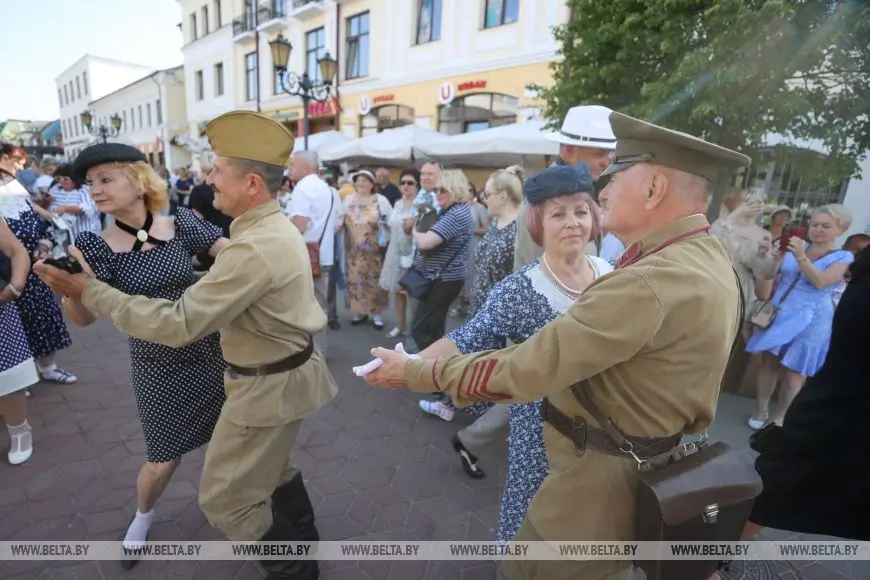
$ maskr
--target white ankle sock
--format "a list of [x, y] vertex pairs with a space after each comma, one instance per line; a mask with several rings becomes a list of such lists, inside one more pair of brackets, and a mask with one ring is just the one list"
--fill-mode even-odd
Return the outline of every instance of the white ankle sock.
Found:
[[135, 549], [142, 543], [146, 541], [149, 529], [153, 518], [154, 512], [153, 510], [143, 514], [137, 510], [136, 514], [127, 531], [124, 540], [124, 547], [130, 549]]
[[49, 374], [53, 373], [57, 371], [57, 367], [55, 363], [50, 365], [44, 366], [45, 367], [40, 366], [39, 369], [42, 374]]

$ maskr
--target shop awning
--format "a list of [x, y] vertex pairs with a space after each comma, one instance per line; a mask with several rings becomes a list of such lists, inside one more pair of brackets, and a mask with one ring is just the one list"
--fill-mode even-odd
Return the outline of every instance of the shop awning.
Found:
[[534, 120], [448, 137], [444, 140], [435, 140], [420, 144], [417, 149], [420, 155], [432, 158], [444, 164], [466, 167], [483, 167], [490, 168], [505, 167], [516, 164], [523, 165], [527, 164], [531, 158], [555, 157], [559, 156], [559, 144], [546, 138], [545, 121]]
[[449, 139], [446, 135], [415, 125], [386, 130], [380, 133], [325, 146], [319, 153], [321, 161], [325, 163], [347, 163], [353, 165], [383, 164], [396, 166], [409, 164], [426, 155], [419, 154], [419, 148], [434, 148], [437, 142]]

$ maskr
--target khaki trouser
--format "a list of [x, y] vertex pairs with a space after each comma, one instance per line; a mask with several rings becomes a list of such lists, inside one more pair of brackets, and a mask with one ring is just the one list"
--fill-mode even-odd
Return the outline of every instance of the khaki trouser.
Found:
[[298, 471], [292, 462], [291, 451], [302, 424], [302, 419], [282, 425], [263, 427], [244, 427], [231, 422], [222, 414], [215, 427], [205, 458], [199, 492], [199, 503], [209, 522], [233, 541], [256, 541], [261, 539], [272, 525], [271, 496], [275, 489], [290, 481]]
[[462, 444], [473, 453], [478, 454], [484, 448], [498, 439], [505, 440], [505, 431], [509, 423], [509, 405], [494, 405], [472, 423], [466, 427], [457, 432], [457, 436]]
[[[611, 561], [583, 561], [557, 560], [504, 560], [498, 563], [498, 580], [632, 580], [646, 577], [640, 570], [635, 571], [631, 562]], [[537, 542], [543, 540], [526, 518], [513, 540], [517, 542]]]

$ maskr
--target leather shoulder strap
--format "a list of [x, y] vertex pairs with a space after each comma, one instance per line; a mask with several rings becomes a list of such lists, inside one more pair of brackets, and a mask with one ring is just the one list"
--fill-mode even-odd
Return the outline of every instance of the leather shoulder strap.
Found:
[[[632, 447], [621, 431], [613, 422], [609, 415], [604, 412], [598, 404], [594, 394], [586, 379], [570, 385], [570, 390], [579, 403], [588, 411], [600, 426], [621, 450], [627, 451]], [[742, 326], [745, 315], [745, 303], [743, 295], [743, 289], [736, 271], [733, 270], [737, 286], [739, 301], [739, 311], [738, 326], [728, 359], [728, 363], [730, 364], [737, 350], [741, 336]]]

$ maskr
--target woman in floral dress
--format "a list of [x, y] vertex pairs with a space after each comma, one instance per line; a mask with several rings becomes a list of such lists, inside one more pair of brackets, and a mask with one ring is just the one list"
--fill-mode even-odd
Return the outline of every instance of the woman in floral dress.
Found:
[[385, 230], [385, 224], [392, 210], [388, 200], [384, 196], [374, 193], [374, 175], [366, 170], [361, 170], [353, 176], [356, 192], [347, 197], [344, 202], [344, 217], [343, 226], [345, 231], [346, 249], [347, 307], [354, 316], [351, 323], [356, 326], [365, 322], [371, 317], [375, 328], [382, 331], [384, 324], [381, 313], [389, 304], [389, 293], [378, 284], [384, 260], [381, 250], [382, 234]]

